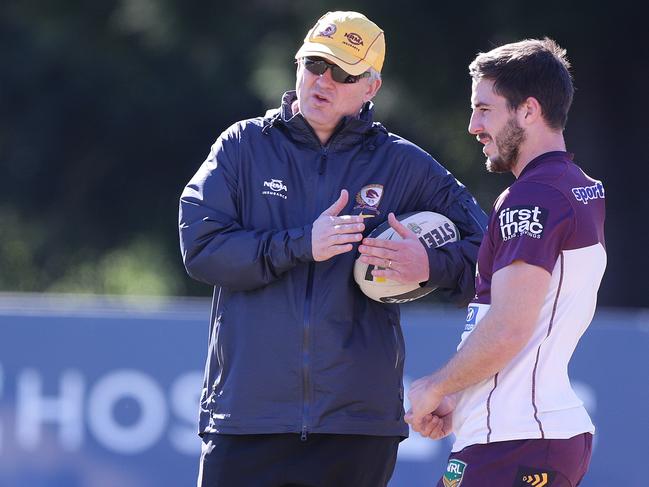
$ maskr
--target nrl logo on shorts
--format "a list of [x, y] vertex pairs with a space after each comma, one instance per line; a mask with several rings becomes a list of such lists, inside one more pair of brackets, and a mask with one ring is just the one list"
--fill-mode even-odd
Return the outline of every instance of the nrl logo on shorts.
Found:
[[448, 463], [446, 471], [442, 479], [444, 487], [460, 487], [462, 482], [465, 469], [467, 465], [466, 463], [455, 459], [451, 459]]
[[380, 214], [377, 208], [382, 197], [383, 193], [383, 185], [377, 184], [371, 184], [363, 187], [356, 195], [356, 206], [354, 206], [354, 210], [358, 209], [365, 210], [370, 210], [376, 212], [376, 214]]

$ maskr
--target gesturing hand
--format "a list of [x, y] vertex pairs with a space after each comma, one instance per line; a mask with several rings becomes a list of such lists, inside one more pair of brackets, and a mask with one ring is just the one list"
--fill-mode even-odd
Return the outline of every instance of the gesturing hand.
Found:
[[348, 215], [337, 216], [347, 204], [349, 198], [347, 190], [342, 189], [339, 198], [314, 221], [312, 228], [312, 253], [315, 261], [324, 261], [336, 255], [351, 251], [353, 247], [351, 242], [359, 242], [362, 238], [362, 232], [365, 228], [362, 216]]
[[424, 282], [429, 280], [429, 264], [428, 257], [425, 247], [418, 239], [416, 234], [399, 222], [393, 213], [389, 213], [388, 218], [390, 225], [403, 240], [385, 240], [370, 238], [365, 238], [359, 249], [362, 262], [382, 268], [375, 268], [372, 272], [373, 277], [384, 277], [401, 283], [412, 282]]

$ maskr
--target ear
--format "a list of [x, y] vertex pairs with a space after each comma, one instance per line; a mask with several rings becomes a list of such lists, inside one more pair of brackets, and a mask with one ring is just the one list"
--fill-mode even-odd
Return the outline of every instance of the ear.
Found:
[[368, 83], [367, 89], [364, 96], [364, 102], [366, 102], [372, 100], [379, 90], [382, 84], [382, 80], [378, 79], [376, 79]]
[[529, 125], [533, 124], [542, 119], [542, 109], [540, 104], [536, 98], [532, 97], [528, 97], [521, 105], [518, 110], [521, 117], [521, 122], [524, 124]]

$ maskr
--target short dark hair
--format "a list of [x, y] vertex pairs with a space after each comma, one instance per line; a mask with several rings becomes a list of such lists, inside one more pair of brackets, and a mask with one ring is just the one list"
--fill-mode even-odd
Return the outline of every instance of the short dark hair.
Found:
[[506, 99], [511, 110], [518, 108], [528, 97], [535, 97], [541, 106], [544, 119], [551, 128], [561, 130], [566, 126], [568, 112], [572, 103], [574, 91], [569, 61], [566, 56], [566, 50], [561, 48], [555, 41], [546, 37], [542, 40], [530, 39], [504, 45], [485, 53], [479, 53], [468, 69], [474, 82], [484, 78], [494, 81], [494, 91]]

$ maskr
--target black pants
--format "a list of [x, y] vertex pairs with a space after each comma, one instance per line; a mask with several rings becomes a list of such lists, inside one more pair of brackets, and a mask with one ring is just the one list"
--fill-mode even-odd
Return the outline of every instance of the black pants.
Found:
[[400, 437], [353, 435], [312, 434], [303, 442], [297, 434], [240, 435], [209, 434], [204, 436], [198, 476], [198, 487], [385, 487], [394, 470]]

